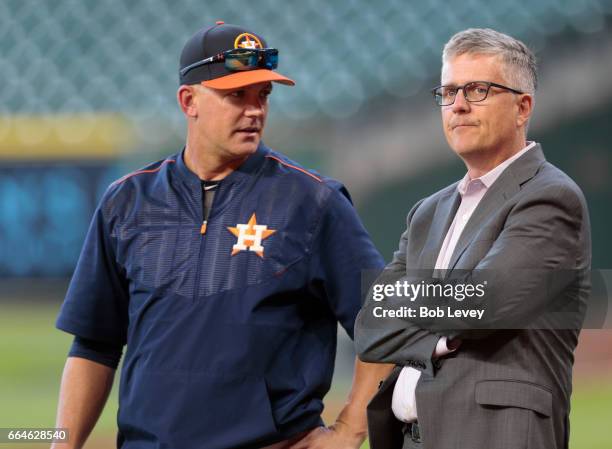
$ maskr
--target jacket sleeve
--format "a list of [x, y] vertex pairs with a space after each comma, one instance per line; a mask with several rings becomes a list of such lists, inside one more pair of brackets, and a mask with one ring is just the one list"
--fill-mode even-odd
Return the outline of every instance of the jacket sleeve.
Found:
[[110, 234], [109, 225], [104, 213], [104, 208], [109, 196], [108, 190], [100, 205], [95, 212], [63, 304], [56, 322], [57, 328], [80, 337], [96, 341], [122, 345], [126, 343], [127, 335], [129, 291], [125, 272], [116, 260], [114, 242]]
[[[378, 318], [374, 314], [374, 308], [380, 305], [373, 297], [371, 289], [367, 296], [363, 307], [359, 313], [355, 327], [355, 343], [358, 356], [363, 362], [384, 363], [393, 363], [418, 369], [432, 376], [433, 372], [432, 355], [440, 336], [417, 325], [399, 318], [387, 318], [383, 320]], [[393, 259], [385, 268], [373, 284], [393, 284], [406, 276], [406, 254], [411, 221], [421, 202], [418, 202], [407, 215], [407, 229], [401, 236], [398, 249], [394, 254]]]
[[316, 296], [323, 298], [329, 306], [333, 314], [352, 339], [354, 335], [355, 320], [362, 303], [363, 294], [368, 288], [363, 286], [363, 275], [369, 272], [378, 272], [384, 265], [384, 260], [372, 242], [355, 209], [345, 188], [341, 185], [338, 189], [332, 187], [324, 204], [312, 250], [311, 264], [312, 276], [311, 288], [316, 290]]

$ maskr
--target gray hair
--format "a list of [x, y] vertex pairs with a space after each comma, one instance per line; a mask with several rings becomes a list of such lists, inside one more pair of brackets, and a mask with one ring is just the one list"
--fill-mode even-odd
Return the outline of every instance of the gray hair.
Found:
[[522, 42], [508, 35], [489, 29], [470, 28], [455, 34], [444, 46], [442, 58], [442, 64], [446, 63], [453, 58], [465, 54], [475, 54], [498, 55], [508, 70], [505, 74], [506, 80], [513, 88], [528, 93], [534, 94], [537, 87], [537, 66], [536, 59], [532, 51]]

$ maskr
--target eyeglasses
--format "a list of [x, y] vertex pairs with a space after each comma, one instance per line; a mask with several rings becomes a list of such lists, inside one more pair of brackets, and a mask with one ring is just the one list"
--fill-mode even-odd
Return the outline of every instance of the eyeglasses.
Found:
[[261, 68], [272, 70], [277, 68], [278, 64], [278, 50], [273, 48], [257, 49], [238, 48], [225, 51], [216, 55], [193, 63], [185, 67], [180, 70], [180, 75], [184, 76], [190, 71], [201, 66], [218, 62], [224, 62], [226, 70], [233, 71], [246, 71]]
[[487, 97], [491, 87], [497, 87], [518, 94], [523, 94], [524, 92], [496, 83], [484, 81], [472, 81], [474, 82], [469, 82], [462, 86], [439, 86], [432, 89], [431, 91], [438, 106], [448, 106], [454, 104], [458, 91], [462, 88], [464, 97], [469, 102], [479, 102], [485, 100]]

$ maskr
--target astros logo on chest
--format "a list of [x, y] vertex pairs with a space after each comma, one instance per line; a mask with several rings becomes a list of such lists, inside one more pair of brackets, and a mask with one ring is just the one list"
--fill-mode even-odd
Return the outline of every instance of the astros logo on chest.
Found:
[[262, 242], [276, 232], [276, 230], [268, 229], [267, 225], [257, 224], [256, 216], [253, 212], [247, 224], [238, 224], [234, 227], [226, 227], [233, 235], [237, 237], [237, 242], [233, 245], [231, 255], [233, 256], [241, 251], [251, 251], [256, 253], [259, 257], [264, 258], [264, 249]]

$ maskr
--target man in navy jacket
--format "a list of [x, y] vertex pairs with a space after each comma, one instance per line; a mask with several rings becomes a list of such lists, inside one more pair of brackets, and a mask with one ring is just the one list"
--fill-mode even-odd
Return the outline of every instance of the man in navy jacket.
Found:
[[306, 448], [358, 448], [366, 436], [365, 406], [390, 368], [357, 362], [350, 399], [333, 426], [325, 429], [321, 420], [322, 400], [331, 385], [338, 321], [352, 338], [354, 322], [361, 304], [361, 271], [382, 268], [383, 261], [362, 225], [343, 185], [299, 166], [261, 143], [273, 82], [294, 85], [292, 80], [276, 72], [279, 51], [267, 47], [262, 37], [243, 28], [218, 22], [215, 26], [198, 31], [186, 44], [181, 55], [178, 101], [188, 123], [186, 147], [180, 152], [111, 183], [96, 211], [56, 326], [76, 336], [63, 374], [57, 425], [70, 429], [70, 443], [56, 447], [82, 447], [106, 402], [123, 346], [127, 346], [121, 375], [118, 444], [119, 448], [237, 448], [241, 447]]

